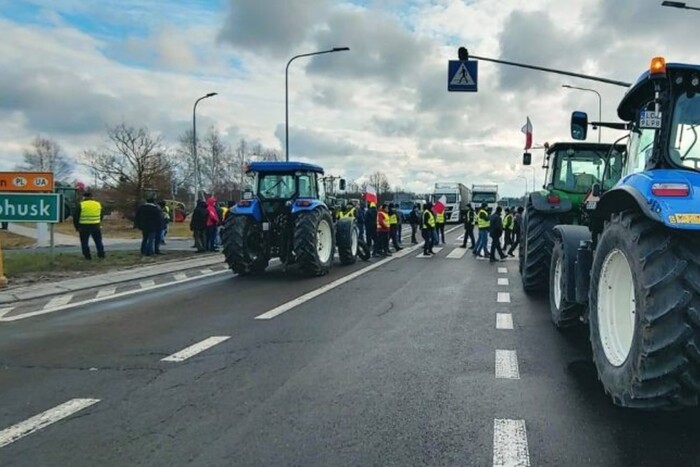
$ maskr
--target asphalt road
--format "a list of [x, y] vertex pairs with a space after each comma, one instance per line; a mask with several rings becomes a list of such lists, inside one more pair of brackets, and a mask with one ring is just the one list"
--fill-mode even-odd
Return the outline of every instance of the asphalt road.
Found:
[[[456, 231], [436, 258], [418, 258], [417, 250], [375, 267], [376, 262], [336, 268], [326, 277], [309, 279], [276, 266], [260, 277], [244, 278], [223, 275], [149, 293], [0, 325], [0, 465], [388, 465], [700, 466], [700, 412], [652, 413], [616, 409], [609, 403], [595, 377], [584, 332], [561, 334], [550, 325], [546, 299], [523, 295], [515, 261], [493, 264], [470, 257], [454, 258]], [[201, 341], [203, 351], [188, 358], [178, 352]], [[326, 287], [326, 292], [306, 300], [303, 295]], [[353, 277], [333, 289], [329, 284]]]

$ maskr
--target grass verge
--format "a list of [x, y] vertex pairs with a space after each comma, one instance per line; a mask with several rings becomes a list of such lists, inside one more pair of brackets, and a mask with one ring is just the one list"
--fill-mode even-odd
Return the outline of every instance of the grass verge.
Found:
[[28, 247], [35, 245], [35, 240], [6, 231], [0, 230], [0, 244], [3, 249], [14, 249]]

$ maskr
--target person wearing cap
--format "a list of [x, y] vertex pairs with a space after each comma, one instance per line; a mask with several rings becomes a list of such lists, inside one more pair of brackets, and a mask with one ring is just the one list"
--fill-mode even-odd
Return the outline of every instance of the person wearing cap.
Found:
[[432, 211], [432, 202], [426, 202], [422, 215], [421, 228], [421, 233], [424, 240], [423, 255], [426, 256], [434, 255], [433, 248], [435, 221], [435, 217]]
[[77, 207], [77, 211], [73, 216], [74, 226], [79, 233], [82, 252], [83, 256], [88, 260], [92, 259], [89, 242], [91, 236], [96, 246], [98, 258], [105, 258], [105, 254], [101, 231], [101, 222], [103, 215], [101, 203], [93, 198], [90, 192], [83, 193], [83, 199]]

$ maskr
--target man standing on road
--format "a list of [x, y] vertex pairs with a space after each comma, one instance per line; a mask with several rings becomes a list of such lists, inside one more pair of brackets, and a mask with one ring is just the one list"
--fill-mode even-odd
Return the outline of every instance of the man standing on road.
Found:
[[83, 257], [88, 260], [92, 259], [89, 244], [90, 237], [92, 237], [96, 247], [98, 258], [105, 258], [105, 253], [103, 244], [101, 231], [102, 207], [99, 201], [92, 199], [92, 195], [89, 191], [83, 194], [83, 199], [77, 207], [77, 211], [73, 216], [74, 226], [79, 233]]
[[504, 248], [508, 248], [512, 243], [514, 217], [513, 216], [513, 212], [510, 208], [506, 208], [503, 223], [505, 238]]
[[206, 239], [207, 251], [214, 252], [218, 250], [216, 245], [220, 220], [216, 204], [216, 199], [212, 197], [207, 198]]
[[394, 204], [390, 203], [388, 209], [389, 222], [390, 234], [390, 238], [395, 251], [399, 251], [402, 249], [399, 244], [398, 234], [399, 222], [398, 216], [401, 214], [397, 212]]
[[523, 211], [524, 211], [523, 207], [518, 207], [514, 218], [513, 231], [513, 239], [508, 255], [512, 257], [516, 256], [513, 253], [515, 249], [519, 246], [521, 239], [522, 215]]
[[206, 204], [203, 200], [199, 200], [191, 216], [190, 223], [190, 229], [193, 233], [195, 247], [198, 253], [206, 252], [206, 222], [208, 214]]
[[365, 214], [365, 223], [366, 235], [367, 239], [366, 242], [368, 246], [373, 252], [376, 257], [378, 252], [377, 231], [377, 224], [378, 214], [375, 202], [370, 202], [367, 210]]
[[500, 256], [502, 262], [506, 257], [501, 247], [501, 237], [503, 234], [503, 224], [501, 216], [502, 209], [499, 205], [490, 217], [489, 222], [489, 231], [492, 241], [490, 255], [490, 262], [496, 262], [496, 251]]
[[474, 250], [476, 246], [473, 232], [474, 228], [475, 213], [471, 205], [472, 204], [468, 204], [464, 219], [464, 227], [465, 229], [463, 242], [461, 246], [463, 248], [467, 248], [467, 241], [471, 239], [471, 249]]
[[159, 236], [162, 229], [163, 221], [161, 209], [155, 203], [153, 198], [149, 197], [136, 211], [134, 223], [134, 227], [142, 232], [141, 253], [144, 256], [151, 256], [154, 254], [160, 254]]
[[445, 211], [443, 210], [435, 215], [435, 223], [436, 237], [437, 239], [436, 244], [440, 244], [441, 241], [444, 246], [445, 242]]
[[390, 232], [389, 215], [387, 211], [387, 205], [382, 203], [377, 215], [377, 242], [378, 246], [377, 251], [377, 256], [391, 256], [389, 249], [389, 236]]
[[421, 215], [420, 206], [417, 204], [415, 204], [409, 216], [409, 221], [411, 228], [411, 243], [415, 245], [419, 242], [417, 242], [416, 234], [418, 229], [421, 224]]
[[357, 221], [358, 233], [358, 237], [360, 241], [365, 241], [365, 224], [366, 206], [363, 200], [357, 207], [355, 215]]
[[432, 203], [427, 201], [422, 214], [421, 233], [424, 240], [423, 255], [426, 256], [434, 255], [433, 248], [433, 237], [435, 226], [435, 218], [432, 212]]
[[487, 246], [488, 246], [489, 224], [490, 226], [488, 210], [486, 209], [488, 204], [483, 202], [476, 216], [477, 220], [477, 224], [479, 231], [479, 235], [476, 246], [473, 252], [473, 257], [480, 257], [482, 256], [481, 252], [483, 251], [483, 257], [488, 257], [488, 251]]
[[160, 208], [162, 213], [163, 223], [163, 227], [160, 233], [158, 240], [160, 245], [166, 245], [165, 238], [168, 231], [168, 226], [171, 220], [170, 210], [165, 201], [161, 200], [158, 204]]

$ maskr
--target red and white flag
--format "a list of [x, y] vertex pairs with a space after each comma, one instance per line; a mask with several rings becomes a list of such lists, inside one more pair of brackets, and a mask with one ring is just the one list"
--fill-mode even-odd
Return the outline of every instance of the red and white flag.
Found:
[[445, 195], [442, 195], [440, 199], [436, 201], [434, 205], [433, 210], [436, 214], [441, 214], [445, 211], [446, 205], [447, 200]]
[[369, 203], [374, 203], [376, 204], [378, 200], [375, 188], [372, 186], [367, 186], [364, 196], [365, 200]]
[[523, 126], [521, 130], [526, 136], [525, 150], [528, 150], [532, 148], [533, 132], [533, 128], [530, 120], [528, 115], [527, 120], [525, 126]]

